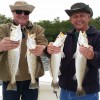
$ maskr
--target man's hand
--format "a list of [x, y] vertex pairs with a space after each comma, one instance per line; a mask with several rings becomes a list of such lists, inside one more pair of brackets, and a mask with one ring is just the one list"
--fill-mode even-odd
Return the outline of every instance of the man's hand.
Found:
[[56, 54], [60, 52], [61, 50], [61, 48], [59, 47], [53, 46], [53, 42], [50, 42], [47, 48], [47, 52], [50, 54]]
[[11, 42], [10, 37], [7, 37], [3, 38], [0, 42], [0, 52], [4, 51], [8, 51], [8, 50], [17, 48], [19, 45], [19, 41], [12, 41]]
[[42, 55], [44, 50], [46, 47], [45, 45], [36, 45], [36, 48], [34, 49], [30, 49], [30, 52], [35, 55], [37, 56], [41, 56]]
[[94, 54], [93, 47], [92, 46], [88, 46], [90, 47], [88, 48], [81, 46], [80, 47], [80, 53], [86, 57], [87, 59], [92, 60], [94, 58]]

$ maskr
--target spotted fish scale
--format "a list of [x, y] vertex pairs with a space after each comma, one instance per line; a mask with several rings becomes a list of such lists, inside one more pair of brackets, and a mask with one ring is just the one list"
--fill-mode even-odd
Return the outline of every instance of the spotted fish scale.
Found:
[[18, 47], [14, 49], [9, 50], [8, 53], [8, 71], [10, 78], [10, 83], [8, 85], [7, 90], [16, 90], [17, 89], [16, 86], [16, 75], [18, 74], [19, 66], [20, 54], [21, 50], [20, 52], [21, 47], [20, 49], [21, 45], [22, 36], [21, 27], [20, 25], [16, 26], [15, 27], [12, 23], [11, 29], [12, 31], [10, 33], [10, 40], [13, 41], [19, 41], [20, 43]]

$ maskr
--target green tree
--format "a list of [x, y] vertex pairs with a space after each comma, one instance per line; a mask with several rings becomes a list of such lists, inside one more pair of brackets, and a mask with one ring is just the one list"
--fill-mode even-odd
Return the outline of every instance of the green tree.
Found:
[[7, 23], [11, 22], [11, 18], [8, 18], [4, 16], [6, 15], [1, 15], [0, 13], [0, 24]]
[[59, 17], [55, 18], [53, 21], [45, 20], [38, 22], [37, 23], [43, 27], [45, 28], [45, 34], [49, 42], [52, 41], [54, 41], [57, 36], [60, 32], [64, 32], [64, 33], [71, 29], [72, 27], [73, 29], [73, 27], [69, 20], [64, 21], [60, 21]]
[[98, 17], [94, 19], [91, 19], [90, 24], [91, 25], [95, 26], [99, 31], [100, 29], [100, 17]]
[[[54, 41], [58, 34], [61, 32], [65, 33], [70, 30], [74, 28], [73, 27], [71, 23], [70, 24], [70, 20], [65, 20], [61, 21], [59, 17], [56, 18], [55, 17], [53, 21], [46, 20], [42, 20], [38, 22], [34, 22], [42, 26], [43, 28], [44, 26], [45, 31], [45, 35], [47, 38], [49, 42]], [[100, 29], [100, 17], [98, 17], [94, 19], [92, 18], [89, 24], [95, 26], [99, 31]], [[12, 19], [11, 18], [7, 18], [5, 15], [1, 15], [0, 13], [0, 24], [4, 23], [8, 23], [12, 21]]]

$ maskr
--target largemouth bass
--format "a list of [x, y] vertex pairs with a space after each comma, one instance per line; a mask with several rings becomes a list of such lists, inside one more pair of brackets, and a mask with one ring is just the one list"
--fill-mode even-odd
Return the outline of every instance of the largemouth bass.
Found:
[[36, 42], [35, 37], [36, 39], [36, 33], [32, 34], [29, 34], [28, 32], [27, 46], [27, 58], [28, 68], [31, 78], [31, 82], [29, 87], [30, 89], [34, 89], [39, 87], [37, 82], [36, 81], [35, 77], [36, 73], [37, 60], [37, 56], [33, 55], [35, 54], [30, 53], [29, 49], [35, 49], [36, 47]]
[[12, 25], [11, 28], [12, 32], [11, 30], [10, 36], [10, 40], [13, 41], [19, 41], [20, 43], [18, 47], [14, 49], [9, 50], [8, 53], [8, 71], [11, 79], [9, 84], [8, 85], [7, 90], [16, 90], [17, 89], [16, 86], [16, 75], [18, 74], [19, 66], [20, 55], [21, 49], [21, 43], [22, 37], [21, 26], [20, 25], [16, 26]]
[[66, 35], [61, 32], [60, 33], [57, 37], [53, 44], [53, 45], [57, 47], [61, 47], [61, 51], [59, 53], [55, 54], [53, 54], [51, 55], [50, 68], [52, 78], [52, 82], [51, 86], [53, 87], [55, 93], [59, 88], [58, 81], [59, 70], [61, 59], [63, 52], [63, 48], [64, 42], [66, 38], [67, 34]]
[[82, 85], [84, 78], [87, 68], [86, 62], [87, 64], [87, 58], [81, 54], [79, 50], [79, 46], [83, 46], [88, 48], [89, 47], [88, 42], [87, 36], [86, 32], [83, 32], [83, 34], [80, 30], [77, 44], [77, 47], [75, 55], [75, 59], [76, 73], [77, 85], [77, 89], [76, 93], [78, 96], [83, 95], [85, 95], [85, 92], [82, 86]]

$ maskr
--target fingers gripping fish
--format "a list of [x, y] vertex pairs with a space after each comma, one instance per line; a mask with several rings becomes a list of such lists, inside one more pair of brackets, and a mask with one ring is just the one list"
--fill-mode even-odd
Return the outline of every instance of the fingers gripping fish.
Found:
[[31, 76], [31, 82], [29, 88], [32, 89], [38, 88], [38, 84], [35, 79], [36, 72], [37, 60], [37, 56], [36, 56], [31, 53], [30, 53], [29, 49], [35, 49], [36, 45], [36, 39], [35, 41], [36, 35], [36, 33], [32, 34], [29, 34], [28, 32], [27, 46], [27, 55], [26, 53], [27, 57], [28, 69]]
[[16, 86], [16, 76], [18, 72], [19, 67], [18, 69], [19, 65], [20, 55], [21, 50], [20, 52], [21, 48], [21, 43], [22, 37], [21, 26], [20, 25], [16, 26], [15, 27], [12, 23], [11, 30], [12, 30], [10, 34], [10, 40], [13, 41], [19, 41], [20, 43], [18, 47], [14, 49], [9, 50], [8, 53], [8, 71], [11, 79], [9, 84], [8, 85], [7, 90], [16, 90], [17, 89]]

